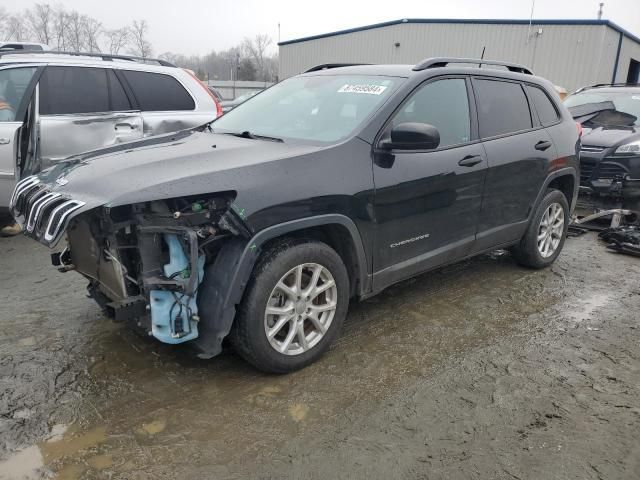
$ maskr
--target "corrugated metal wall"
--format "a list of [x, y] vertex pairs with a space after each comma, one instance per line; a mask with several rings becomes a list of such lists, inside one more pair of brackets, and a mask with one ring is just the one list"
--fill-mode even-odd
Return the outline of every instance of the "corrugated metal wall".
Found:
[[627, 80], [627, 76], [629, 72], [630, 62], [631, 59], [640, 62], [640, 44], [633, 41], [627, 37], [623, 37], [622, 41], [620, 54], [616, 76], [616, 82], [624, 82]]
[[[301, 72], [314, 65], [337, 62], [414, 64], [424, 58], [436, 56], [479, 57], [485, 45], [485, 58], [517, 62], [529, 66], [534, 72], [571, 91], [583, 85], [611, 81], [619, 39], [618, 32], [605, 25], [533, 25], [529, 36], [529, 25], [497, 24], [458, 24], [404, 23], [321, 38], [280, 46], [280, 78], [285, 78]], [[639, 57], [634, 49], [640, 49], [640, 45], [625, 37], [618, 70], [622, 72], [630, 56]]]

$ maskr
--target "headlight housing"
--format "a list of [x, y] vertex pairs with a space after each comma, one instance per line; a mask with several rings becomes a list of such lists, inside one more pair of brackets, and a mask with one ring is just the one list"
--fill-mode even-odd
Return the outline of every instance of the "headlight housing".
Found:
[[615, 150], [614, 155], [622, 155], [626, 156], [633, 155], [640, 155], [640, 139], [620, 146]]

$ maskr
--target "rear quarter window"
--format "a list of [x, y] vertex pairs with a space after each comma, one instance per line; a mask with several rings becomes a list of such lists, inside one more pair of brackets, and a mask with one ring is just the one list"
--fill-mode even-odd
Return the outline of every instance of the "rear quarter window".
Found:
[[180, 82], [173, 77], [169, 75], [146, 72], [123, 70], [122, 74], [131, 88], [142, 111], [189, 111], [195, 109], [195, 103], [193, 99]]
[[518, 83], [503, 81], [479, 79], [474, 79], [473, 84], [477, 99], [478, 119], [480, 136], [484, 138], [507, 134], [525, 130], [532, 128], [531, 114], [526, 96], [522, 86]]
[[559, 114], [554, 105], [546, 93], [540, 88], [528, 85], [527, 88], [534, 107], [543, 126], [547, 126], [557, 122], [559, 118]]

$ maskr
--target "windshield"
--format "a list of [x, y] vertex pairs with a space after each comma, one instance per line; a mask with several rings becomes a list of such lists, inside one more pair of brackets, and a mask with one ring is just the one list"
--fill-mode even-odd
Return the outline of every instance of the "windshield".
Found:
[[260, 92], [256, 91], [252, 91], [239, 96], [234, 99], [236, 101], [243, 102]]
[[229, 133], [250, 132], [252, 135], [326, 142], [333, 142], [346, 138], [390, 96], [402, 79], [373, 76], [320, 75], [295, 77], [286, 80], [251, 98], [215, 121], [212, 125], [214, 132]]
[[595, 106], [593, 112], [600, 110], [609, 109], [613, 108], [617, 112], [628, 115], [630, 119], [629, 124], [640, 125], [640, 92], [604, 92], [588, 91], [590, 92], [580, 93], [567, 97], [564, 103], [567, 108], [591, 105]]

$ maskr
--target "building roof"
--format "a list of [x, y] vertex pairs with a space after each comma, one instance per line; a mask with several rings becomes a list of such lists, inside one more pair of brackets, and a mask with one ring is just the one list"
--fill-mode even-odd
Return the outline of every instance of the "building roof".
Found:
[[[530, 21], [525, 19], [400, 19], [380, 23], [305, 37], [279, 42], [278, 45], [281, 46], [314, 40], [329, 37], [401, 24], [411, 23], [418, 24], [475, 24], [518, 25], [529, 25]], [[605, 25], [615, 30], [624, 36], [637, 43], [640, 44], [640, 38], [636, 36], [614, 23], [608, 20], [570, 19], [565, 20], [559, 19], [536, 20], [531, 21], [531, 25]]]

